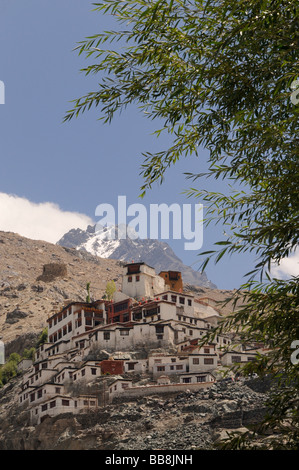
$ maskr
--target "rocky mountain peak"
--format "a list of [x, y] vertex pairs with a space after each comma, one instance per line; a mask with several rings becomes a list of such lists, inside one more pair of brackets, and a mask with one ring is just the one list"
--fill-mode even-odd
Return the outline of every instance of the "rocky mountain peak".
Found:
[[58, 245], [82, 251], [88, 252], [95, 256], [106, 258], [115, 259], [127, 262], [134, 260], [135, 262], [142, 261], [155, 268], [157, 273], [164, 270], [168, 270], [181, 271], [184, 283], [216, 289], [216, 287], [207, 277], [205, 273], [195, 271], [192, 267], [185, 265], [166, 242], [150, 239], [140, 239], [134, 233], [133, 229], [127, 226], [114, 226], [99, 229], [96, 225], [92, 226], [89, 225], [86, 230], [78, 229], [73, 229], [66, 233], [57, 243]]

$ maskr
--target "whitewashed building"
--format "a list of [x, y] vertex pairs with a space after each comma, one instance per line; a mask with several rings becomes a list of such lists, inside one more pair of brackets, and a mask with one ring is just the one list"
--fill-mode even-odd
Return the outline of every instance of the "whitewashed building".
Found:
[[134, 298], [138, 300], [144, 298], [152, 298], [165, 289], [165, 283], [164, 279], [160, 276], [156, 274], [155, 269], [149, 266], [145, 263], [133, 263], [125, 265], [122, 280], [122, 292], [130, 297]]

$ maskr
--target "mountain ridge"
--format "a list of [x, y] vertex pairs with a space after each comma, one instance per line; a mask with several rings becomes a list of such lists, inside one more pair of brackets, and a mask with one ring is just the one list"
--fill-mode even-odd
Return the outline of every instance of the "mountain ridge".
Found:
[[[58, 245], [82, 251], [88, 252], [95, 256], [129, 262], [133, 260], [136, 262], [141, 261], [148, 264], [155, 269], [157, 273], [166, 270], [181, 271], [185, 283], [193, 285], [205, 287], [217, 290], [217, 286], [209, 280], [204, 272], [195, 271], [192, 267], [184, 264], [167, 243], [159, 240], [134, 238], [134, 234], [130, 228], [111, 227], [100, 230], [96, 230], [96, 225], [93, 226], [89, 225], [86, 230], [78, 229], [72, 229], [63, 236], [57, 243]], [[130, 236], [125, 237], [125, 233], [127, 229], [131, 230]], [[114, 230], [114, 238], [110, 233]]]

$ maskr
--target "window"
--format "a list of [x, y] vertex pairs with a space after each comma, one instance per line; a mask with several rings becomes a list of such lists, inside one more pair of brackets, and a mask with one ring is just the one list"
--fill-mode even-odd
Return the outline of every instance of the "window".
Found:
[[185, 304], [185, 298], [183, 297], [179, 297], [179, 303], [181, 304]]
[[197, 381], [198, 382], [205, 382], [206, 380], [206, 376], [198, 376], [196, 377]]
[[157, 326], [156, 327], [156, 334], [163, 334], [164, 332], [164, 327], [163, 325], [159, 325]]
[[92, 375], [96, 375], [97, 370], [95, 369], [97, 368], [91, 368], [91, 373]]
[[104, 340], [110, 340], [110, 332], [104, 332], [104, 337], [103, 335]]
[[171, 295], [171, 301], [176, 303], [177, 299], [177, 297], [173, 295]]
[[205, 354], [209, 354], [210, 353], [210, 349], [208, 348], [204, 348], [204, 352]]
[[214, 359], [212, 358], [204, 358], [204, 364], [207, 365], [213, 365], [214, 363]]
[[85, 376], [85, 370], [84, 368], [81, 372], [81, 375], [82, 377]]
[[59, 394], [61, 389], [59, 388], [61, 387], [55, 387], [55, 393], [58, 393]]
[[56, 405], [56, 401], [55, 400], [51, 402], [50, 403], [50, 408], [54, 408]]
[[62, 406], [69, 406], [70, 402], [69, 404], [69, 400], [63, 399], [62, 400]]
[[163, 335], [159, 334], [158, 336], [157, 334], [157, 339], [159, 340], [163, 340]]
[[140, 276], [138, 275], [136, 275], [136, 282], [139, 282], [140, 278]]
[[241, 362], [241, 356], [232, 356], [231, 358], [232, 362]]
[[133, 363], [128, 363], [128, 370], [134, 370], [135, 368], [135, 364]]
[[120, 335], [123, 336], [128, 336], [129, 334], [129, 330], [120, 330]]
[[176, 365], [176, 370], [183, 370], [183, 365]]
[[189, 335], [192, 336], [193, 335], [193, 331], [191, 330], [189, 330]]
[[43, 412], [47, 410], [47, 404], [43, 404], [45, 405], [42, 405], [41, 410]]
[[162, 372], [165, 371], [165, 366], [157, 366], [157, 370], [158, 372]]
[[132, 282], [132, 276], [129, 276], [128, 278], [128, 282]]
[[188, 306], [192, 306], [192, 302], [189, 298], [188, 301]]
[[193, 358], [193, 364], [199, 364], [199, 358]]
[[191, 383], [191, 378], [190, 377], [187, 377], [183, 378], [183, 383]]
[[42, 390], [39, 390], [37, 394], [37, 398], [41, 398], [42, 396]]

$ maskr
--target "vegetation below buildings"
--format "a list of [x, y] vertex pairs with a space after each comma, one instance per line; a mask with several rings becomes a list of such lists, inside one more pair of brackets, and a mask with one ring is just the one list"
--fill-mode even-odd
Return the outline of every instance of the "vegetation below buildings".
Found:
[[34, 360], [35, 352], [39, 346], [47, 341], [47, 327], [41, 333], [35, 346], [29, 349], [24, 349], [22, 355], [15, 353], [10, 354], [9, 358], [4, 364], [0, 366], [0, 388], [2, 387], [19, 374], [18, 367], [18, 363], [23, 359], [27, 359]]

